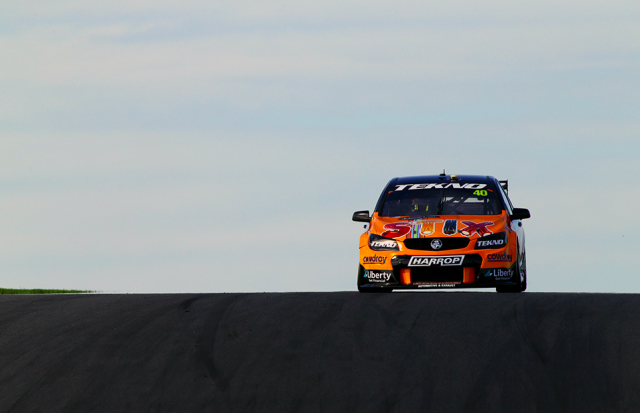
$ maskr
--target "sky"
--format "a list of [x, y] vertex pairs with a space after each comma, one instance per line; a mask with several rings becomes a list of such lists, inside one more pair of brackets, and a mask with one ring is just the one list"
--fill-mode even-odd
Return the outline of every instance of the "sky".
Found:
[[114, 0], [107, 2], [26, 0], [0, 3], [0, 287], [86, 289], [107, 292], [220, 292], [355, 291], [361, 223], [350, 221], [354, 210], [372, 210], [383, 187], [392, 177], [446, 173], [491, 175], [509, 181], [513, 205], [530, 209], [532, 218], [526, 221], [528, 291], [640, 293], [640, 274], [635, 267], [640, 223], [633, 214], [640, 201], [640, 4], [636, 1], [406, 1], [356, 0], [294, 1]]

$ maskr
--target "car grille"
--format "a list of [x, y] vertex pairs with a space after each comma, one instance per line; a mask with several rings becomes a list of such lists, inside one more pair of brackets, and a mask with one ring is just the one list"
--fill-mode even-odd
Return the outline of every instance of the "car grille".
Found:
[[408, 249], [420, 250], [433, 251], [442, 251], [446, 250], [459, 249], [467, 247], [470, 241], [468, 238], [438, 238], [442, 243], [442, 247], [436, 250], [431, 247], [431, 243], [435, 238], [411, 238], [409, 239], [405, 239], [404, 244]]
[[415, 267], [411, 269], [411, 283], [430, 282], [463, 282], [463, 267], [448, 268], [446, 267], [437, 267], [421, 268]]

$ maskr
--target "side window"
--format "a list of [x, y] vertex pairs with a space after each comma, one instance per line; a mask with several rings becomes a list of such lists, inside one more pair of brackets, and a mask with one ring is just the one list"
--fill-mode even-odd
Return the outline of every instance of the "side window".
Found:
[[396, 182], [398, 178], [392, 178], [387, 184], [383, 190], [376, 204], [374, 211], [380, 213], [381, 208], [385, 201], [388, 194], [391, 190], [392, 184]]
[[496, 181], [494, 182], [502, 198], [503, 202], [507, 209], [507, 214], [511, 215], [513, 211], [513, 207], [510, 200], [499, 183], [499, 182]]

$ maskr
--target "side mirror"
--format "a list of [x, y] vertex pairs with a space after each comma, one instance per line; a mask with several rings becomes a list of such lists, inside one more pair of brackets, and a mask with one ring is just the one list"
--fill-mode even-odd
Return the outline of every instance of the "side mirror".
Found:
[[531, 217], [530, 213], [528, 209], [520, 208], [515, 208], [514, 207], [513, 212], [509, 217], [513, 220], [517, 220], [526, 219]]
[[370, 222], [371, 218], [369, 215], [369, 211], [367, 210], [365, 211], [358, 211], [354, 212], [352, 219], [353, 221], [362, 222]]

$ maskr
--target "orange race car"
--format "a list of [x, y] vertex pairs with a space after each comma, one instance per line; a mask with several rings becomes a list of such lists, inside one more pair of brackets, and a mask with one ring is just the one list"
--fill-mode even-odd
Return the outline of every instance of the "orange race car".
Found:
[[353, 220], [369, 223], [368, 230], [359, 238], [360, 259], [357, 284], [359, 292], [389, 292], [395, 289], [449, 288], [495, 288], [499, 292], [522, 292], [527, 286], [526, 267], [525, 238], [521, 220], [531, 217], [527, 209], [513, 208], [508, 196], [508, 183], [489, 176], [442, 175], [393, 178], [381, 194], [372, 217], [367, 210], [353, 213]]

